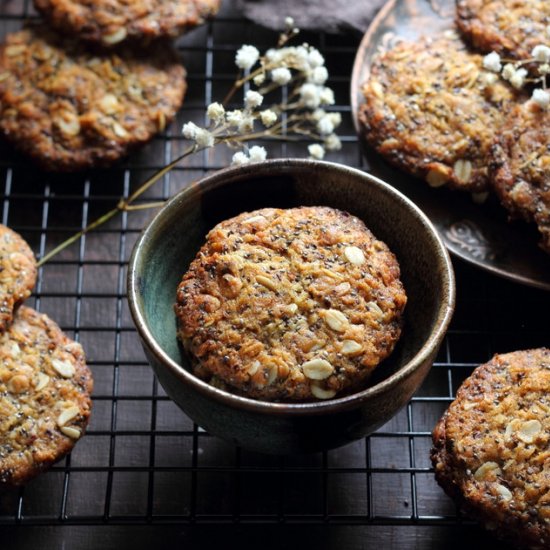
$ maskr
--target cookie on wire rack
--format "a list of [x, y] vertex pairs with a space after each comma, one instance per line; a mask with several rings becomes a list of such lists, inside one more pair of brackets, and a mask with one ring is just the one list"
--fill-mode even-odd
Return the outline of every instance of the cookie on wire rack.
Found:
[[145, 41], [161, 38], [174, 38], [203, 23], [218, 12], [222, 0], [48, 0], [34, 0], [35, 7], [51, 26], [62, 33], [109, 47], [120, 44], [128, 40]]
[[0, 489], [24, 484], [67, 454], [84, 433], [91, 410], [92, 377], [80, 345], [68, 338], [50, 318], [26, 306], [20, 306], [10, 328], [0, 336]]
[[29, 297], [36, 283], [37, 269], [34, 254], [25, 240], [16, 232], [4, 225], [0, 224], [0, 333], [4, 332], [11, 323], [16, 309], [25, 299]]
[[433, 433], [432, 460], [437, 481], [468, 515], [478, 520], [499, 537], [519, 546], [534, 549], [546, 549], [550, 547], [550, 396], [550, 349], [540, 348], [495, 355], [488, 363], [478, 367], [459, 389], [455, 399], [437, 425]]
[[136, 147], [145, 144], [157, 133], [164, 129], [181, 105], [186, 88], [185, 71], [175, 50], [168, 44], [158, 44], [144, 54], [126, 49], [100, 56], [91, 54], [80, 42], [56, 34], [43, 25], [31, 25], [22, 31], [8, 34], [0, 48], [0, 133], [18, 149], [28, 155], [44, 169], [55, 171], [71, 171], [110, 165]]

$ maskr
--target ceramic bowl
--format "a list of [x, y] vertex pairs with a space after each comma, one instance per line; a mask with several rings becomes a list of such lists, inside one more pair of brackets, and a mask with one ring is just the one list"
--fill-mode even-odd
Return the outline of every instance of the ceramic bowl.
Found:
[[[404, 406], [419, 387], [430, 369], [452, 316], [455, 293], [454, 277], [449, 256], [436, 231], [425, 215], [407, 198], [385, 183], [361, 171], [333, 163], [293, 159], [282, 159], [219, 171], [186, 188], [167, 203], [144, 230], [133, 251], [128, 271], [128, 296], [131, 312], [147, 357], [164, 389], [189, 417], [211, 434], [227, 439], [247, 449], [278, 454], [312, 452], [341, 446], [369, 434], [385, 423]], [[176, 337], [176, 323], [173, 306], [179, 281], [204, 241], [206, 233], [217, 223], [240, 213], [264, 207], [294, 207], [308, 205], [329, 206], [347, 211], [363, 220], [376, 237], [384, 241], [395, 254], [400, 264], [402, 279], [408, 296], [403, 333], [392, 355], [378, 366], [367, 387], [350, 395], [320, 402], [291, 404], [259, 401], [235, 395], [211, 386], [194, 376]]]

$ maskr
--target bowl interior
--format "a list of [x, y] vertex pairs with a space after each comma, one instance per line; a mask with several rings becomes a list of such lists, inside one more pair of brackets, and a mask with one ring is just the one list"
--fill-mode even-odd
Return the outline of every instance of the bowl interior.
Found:
[[394, 373], [419, 353], [452, 308], [452, 274], [447, 253], [426, 217], [408, 200], [385, 184], [363, 172], [330, 163], [286, 160], [270, 162], [219, 172], [186, 189], [169, 202], [151, 223], [136, 246], [130, 268], [130, 275], [136, 290], [134, 307], [140, 312], [148, 331], [165, 354], [175, 362], [188, 369], [188, 361], [182, 353], [176, 337], [176, 323], [173, 309], [178, 283], [204, 241], [206, 233], [217, 223], [240, 213], [264, 207], [290, 207], [312, 205], [329, 206], [347, 211], [363, 220], [376, 237], [384, 241], [396, 255], [401, 267], [402, 280], [408, 296], [403, 335], [393, 354], [376, 369], [369, 386], [375, 385]]

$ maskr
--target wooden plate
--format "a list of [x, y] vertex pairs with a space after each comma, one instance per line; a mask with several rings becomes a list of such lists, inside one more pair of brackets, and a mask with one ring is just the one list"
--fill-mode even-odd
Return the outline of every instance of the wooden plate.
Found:
[[[539, 235], [534, 227], [522, 222], [508, 223], [506, 211], [498, 205], [495, 198], [481, 205], [475, 204], [468, 194], [450, 191], [444, 188], [432, 189], [423, 182], [404, 173], [389, 165], [377, 154], [365, 145], [363, 140], [364, 150], [370, 172], [391, 184], [407, 195], [423, 209], [437, 228], [450, 252], [466, 261], [492, 273], [523, 284], [550, 290], [550, 257], [538, 248]], [[373, 57], [399, 40], [406, 39], [414, 40], [423, 35], [430, 35], [454, 26], [454, 0], [389, 0], [373, 21], [360, 44], [354, 64], [351, 86], [351, 104], [355, 127], [361, 137], [358, 113], [363, 101], [361, 85], [368, 77]]]

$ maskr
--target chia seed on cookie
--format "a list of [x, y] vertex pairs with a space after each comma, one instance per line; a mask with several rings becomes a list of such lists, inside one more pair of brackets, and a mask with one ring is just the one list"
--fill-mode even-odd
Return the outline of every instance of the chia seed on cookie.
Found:
[[0, 333], [4, 332], [12, 322], [15, 309], [30, 295], [36, 283], [37, 269], [34, 254], [24, 239], [17, 233], [0, 223]]
[[19, 32], [8, 34], [0, 50], [0, 133], [17, 148], [28, 155], [46, 170], [69, 171], [110, 165], [134, 148], [147, 142], [158, 132], [163, 130], [181, 105], [186, 86], [184, 69], [178, 61], [176, 52], [167, 44], [157, 46], [146, 54], [135, 53], [128, 49], [100, 56], [93, 55], [76, 41], [55, 34], [44, 26], [33, 25]]
[[365, 102], [360, 112], [361, 131], [367, 142], [390, 163], [411, 174], [426, 180], [433, 188], [445, 185], [455, 189], [479, 193], [488, 191], [488, 157], [491, 145], [504, 119], [504, 114], [511, 106], [517, 95], [504, 81], [488, 84], [480, 55], [470, 52], [454, 33], [446, 32], [432, 38], [423, 38], [416, 42], [401, 42], [391, 49], [376, 57], [372, 65], [369, 78], [363, 87]]
[[550, 548], [550, 395], [550, 350], [542, 348], [496, 355], [487, 363], [478, 367], [459, 389], [456, 397], [437, 425], [433, 433], [432, 460], [437, 481], [468, 515], [484, 524], [499, 537], [518, 546], [534, 549]]
[[84, 433], [90, 413], [91, 405], [90, 393], [93, 385], [91, 374], [85, 363], [84, 353], [80, 345], [68, 338], [51, 319], [23, 305], [18, 311], [10, 328], [0, 336], [0, 489], [24, 484], [67, 454]]
[[160, 38], [174, 38], [203, 23], [218, 12], [222, 0], [134, 0], [130, 2], [126, 0], [34, 0], [35, 7], [53, 28], [63, 33], [106, 46], [117, 45], [128, 40], [148, 41]]
[[528, 222], [536, 224], [542, 236], [540, 246], [550, 254], [550, 110], [541, 108], [530, 101], [513, 109], [492, 150], [491, 183], [503, 206], [508, 209], [512, 217], [521, 218]]
[[401, 333], [402, 316], [406, 301], [397, 260], [385, 244], [375, 238], [358, 217], [327, 207], [303, 207], [284, 210], [269, 208], [242, 214], [219, 224], [210, 231], [203, 246], [179, 285], [175, 309], [179, 325], [178, 336], [192, 358], [195, 374], [215, 385], [251, 398], [282, 401], [301, 401], [332, 398], [363, 387], [375, 367], [391, 353]]

